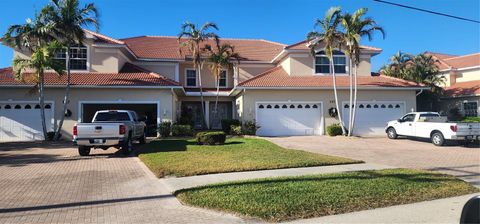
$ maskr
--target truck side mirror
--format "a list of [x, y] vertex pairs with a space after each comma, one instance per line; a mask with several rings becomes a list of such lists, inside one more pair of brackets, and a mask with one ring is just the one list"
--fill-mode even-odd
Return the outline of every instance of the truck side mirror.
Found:
[[402, 122], [404, 121], [401, 119], [397, 119], [397, 121], [401, 123]]

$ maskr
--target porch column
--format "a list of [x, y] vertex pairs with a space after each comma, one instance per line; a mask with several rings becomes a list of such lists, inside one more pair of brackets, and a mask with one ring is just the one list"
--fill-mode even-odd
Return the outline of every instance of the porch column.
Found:
[[210, 129], [210, 124], [209, 109], [210, 108], [209, 105], [210, 101], [205, 101], [205, 117], [207, 128]]

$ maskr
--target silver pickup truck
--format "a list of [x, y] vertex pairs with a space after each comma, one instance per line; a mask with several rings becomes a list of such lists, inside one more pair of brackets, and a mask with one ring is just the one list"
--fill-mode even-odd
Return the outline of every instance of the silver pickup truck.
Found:
[[132, 152], [133, 141], [138, 140], [140, 144], [144, 144], [146, 140], [146, 130], [145, 117], [139, 118], [136, 112], [127, 110], [103, 110], [96, 112], [91, 123], [76, 123], [73, 129], [73, 140], [78, 146], [78, 151], [81, 156], [88, 156], [92, 148], [100, 148], [104, 150], [113, 147], [120, 149], [125, 154]]

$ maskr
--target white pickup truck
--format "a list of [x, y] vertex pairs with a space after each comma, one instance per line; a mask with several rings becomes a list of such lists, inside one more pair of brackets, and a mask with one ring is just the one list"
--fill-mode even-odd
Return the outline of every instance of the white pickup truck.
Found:
[[433, 144], [437, 146], [443, 146], [447, 140], [464, 141], [470, 141], [478, 143], [480, 139], [480, 123], [452, 122], [448, 122], [446, 118], [441, 116], [435, 112], [413, 112], [405, 115], [401, 118], [397, 120], [389, 121], [385, 129], [385, 130], [389, 139], [395, 139], [399, 136], [406, 136], [430, 139]]
[[96, 112], [91, 123], [76, 123], [73, 129], [73, 140], [78, 146], [78, 151], [81, 156], [85, 156], [89, 155], [91, 148], [100, 148], [105, 150], [111, 147], [115, 147], [121, 149], [123, 153], [127, 154], [132, 151], [133, 143], [134, 140], [139, 140], [140, 144], [144, 144], [146, 140], [146, 130], [145, 117], [139, 118], [136, 112], [127, 110], [104, 110]]

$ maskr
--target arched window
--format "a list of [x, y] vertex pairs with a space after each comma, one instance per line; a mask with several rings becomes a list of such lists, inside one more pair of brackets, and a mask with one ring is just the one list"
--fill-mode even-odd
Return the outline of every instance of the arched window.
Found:
[[16, 109], [21, 109], [22, 108], [20, 104], [19, 106], [18, 104], [13, 108]]
[[308, 109], [311, 108], [310, 105], [309, 106], [308, 104], [304, 107]]
[[11, 109], [11, 106], [7, 104], [4, 108], [5, 109]]
[[300, 104], [296, 107], [299, 109], [303, 108], [304, 107]]
[[388, 108], [393, 108], [393, 106], [394, 105], [390, 104], [389, 103]]
[[386, 108], [386, 105], [382, 104], [381, 107], [382, 108]]
[[34, 108], [36, 109], [40, 109], [41, 108], [39, 104], [36, 104]]
[[281, 107], [279, 105], [275, 105], [274, 107], [275, 109], [279, 109]]
[[31, 109], [32, 108], [31, 105], [27, 104], [28, 105], [25, 105], [24, 109]]
[[371, 108], [371, 105], [369, 104], [367, 104], [366, 108]]
[[296, 107], [294, 105], [290, 105], [290, 108], [293, 109]]
[[315, 104], [311, 107], [317, 109], [319, 107]]
[[395, 108], [400, 108], [400, 105], [398, 104], [396, 104]]
[[44, 108], [47, 109], [51, 109], [51, 105], [50, 104], [46, 104]]
[[344, 108], [349, 108], [349, 106], [350, 105], [346, 104], [345, 103]]
[[[316, 53], [315, 62], [315, 73], [318, 74], [329, 74], [330, 72], [330, 68], [329, 59], [325, 53], [325, 51], [320, 51]], [[333, 54], [333, 61], [336, 74], [337, 73], [341, 74], [345, 74], [347, 70], [347, 60], [346, 55], [342, 52], [334, 49]]]
[[285, 104], [281, 107], [285, 109], [286, 108], [288, 108], [287, 105], [285, 105]]
[[380, 107], [376, 104], [375, 103], [374, 108], [378, 108]]
[[267, 105], [267, 109], [271, 109], [273, 107], [271, 105]]
[[259, 105], [259, 109], [263, 109], [265, 107], [262, 105], [263, 104]]
[[360, 104], [359, 108], [364, 108], [364, 105], [362, 104]]

